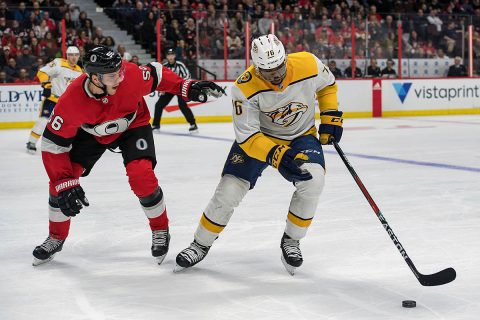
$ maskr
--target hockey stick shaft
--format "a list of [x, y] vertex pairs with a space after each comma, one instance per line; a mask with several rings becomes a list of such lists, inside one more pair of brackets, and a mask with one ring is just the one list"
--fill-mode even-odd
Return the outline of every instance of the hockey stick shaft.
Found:
[[456, 276], [455, 270], [451, 268], [446, 269], [434, 275], [422, 275], [415, 266], [397, 237], [366, 188], [362, 182], [339, 145], [336, 141], [332, 141], [333, 144], [337, 152], [354, 179], [358, 186], [369, 203], [380, 222], [387, 232], [399, 252], [413, 273], [422, 285], [430, 286], [439, 285], [453, 281]]

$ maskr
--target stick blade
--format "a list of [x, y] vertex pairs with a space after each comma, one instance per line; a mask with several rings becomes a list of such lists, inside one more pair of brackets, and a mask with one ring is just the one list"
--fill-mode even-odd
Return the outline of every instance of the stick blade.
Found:
[[422, 286], [437, 286], [449, 283], [456, 279], [456, 271], [452, 268], [448, 268], [439, 272], [429, 275], [420, 275], [418, 279]]

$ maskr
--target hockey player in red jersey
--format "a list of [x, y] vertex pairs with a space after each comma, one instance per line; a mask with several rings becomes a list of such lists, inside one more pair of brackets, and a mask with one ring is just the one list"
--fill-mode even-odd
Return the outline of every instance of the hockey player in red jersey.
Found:
[[79, 178], [87, 176], [94, 165], [107, 149], [120, 148], [131, 189], [139, 199], [142, 208], [149, 221], [152, 232], [152, 253], [160, 265], [168, 251], [169, 244], [168, 219], [162, 191], [153, 170], [156, 164], [155, 147], [151, 128], [149, 123], [150, 115], [143, 96], [157, 90], [183, 96], [184, 100], [204, 101], [207, 95], [218, 97], [225, 94], [224, 90], [213, 82], [182, 79], [170, 70], [155, 62], [141, 66], [122, 60], [119, 54], [103, 46], [98, 46], [87, 52], [84, 58], [85, 74], [77, 78], [60, 98], [50, 118], [42, 138], [42, 156], [45, 168], [49, 177], [49, 235], [45, 241], [34, 249], [34, 266], [51, 260], [57, 252], [61, 251], [69, 232], [70, 219], [89, 203], [81, 186]]

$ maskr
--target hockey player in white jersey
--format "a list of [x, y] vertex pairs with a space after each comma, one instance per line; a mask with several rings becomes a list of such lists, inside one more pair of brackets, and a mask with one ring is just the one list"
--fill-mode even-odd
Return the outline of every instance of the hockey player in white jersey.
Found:
[[28, 152], [32, 154], [36, 152], [36, 144], [43, 133], [51, 113], [59, 98], [65, 91], [68, 85], [75, 79], [83, 73], [82, 69], [77, 63], [80, 56], [80, 52], [78, 48], [74, 46], [67, 47], [66, 53], [67, 59], [57, 58], [43, 67], [37, 72], [37, 76], [41, 83], [43, 90], [42, 96], [44, 96], [39, 116], [30, 134], [26, 147]]
[[[280, 242], [281, 252], [281, 260], [289, 273], [293, 275], [295, 270], [303, 261], [299, 241], [305, 236], [315, 214], [319, 198], [324, 185], [325, 167], [322, 144], [330, 144], [333, 139], [338, 142], [342, 134], [342, 112], [338, 111], [337, 88], [334, 77], [327, 67], [312, 53], [302, 52], [286, 55], [283, 44], [273, 35], [269, 34], [253, 40], [251, 52], [253, 64], [235, 82], [231, 92], [233, 105], [233, 120], [236, 139], [227, 158], [219, 185], [202, 216], [191, 245], [177, 255], [175, 272], [190, 267], [204, 259], [213, 243], [227, 224], [234, 211], [249, 190], [253, 188], [262, 171], [269, 165], [277, 169], [284, 178], [293, 183], [296, 189], [292, 196], [287, 214], [286, 227]], [[321, 117], [318, 140], [315, 124], [315, 100], [318, 101]]]

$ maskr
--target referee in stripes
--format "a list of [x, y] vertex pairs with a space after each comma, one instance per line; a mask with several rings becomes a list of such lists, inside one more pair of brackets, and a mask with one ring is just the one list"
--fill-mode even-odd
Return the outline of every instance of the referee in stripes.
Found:
[[[167, 61], [162, 65], [170, 69], [174, 72], [179, 76], [185, 79], [189, 79], [191, 77], [190, 73], [185, 64], [179, 61], [176, 61], [175, 53], [174, 49], [168, 49], [166, 55]], [[160, 128], [160, 123], [162, 115], [163, 109], [167, 106], [174, 96], [174, 94], [168, 93], [162, 93], [159, 99], [155, 105], [155, 109], [154, 116], [152, 124], [152, 128], [155, 132], [159, 132]], [[187, 105], [187, 104], [179, 94], [177, 97], [180, 110], [190, 125], [189, 130], [190, 133], [194, 133], [198, 132], [198, 128], [193, 114], [191, 110]]]

